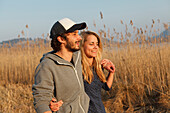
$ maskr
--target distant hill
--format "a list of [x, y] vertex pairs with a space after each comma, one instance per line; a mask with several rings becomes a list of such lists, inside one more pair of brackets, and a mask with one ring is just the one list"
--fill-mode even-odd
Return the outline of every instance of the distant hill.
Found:
[[30, 38], [26, 39], [28, 38], [16, 38], [18, 39], [13, 39], [5, 41], [0, 42], [0, 47], [4, 46], [2, 45], [4, 44], [8, 44], [12, 46], [16, 45], [15, 44], [19, 45], [17, 44], [24, 46], [27, 41], [29, 41], [31, 45], [32, 44], [35, 44], [37, 40], [38, 41], [44, 41], [44, 43], [46, 43], [50, 41], [45, 39], [39, 38], [34, 39]]
[[[16, 38], [18, 39], [13, 39], [5, 41], [0, 42], [0, 45], [7, 44], [11, 44], [11, 46], [12, 46], [17, 43], [20, 42], [28, 41], [27, 40], [26, 38]], [[29, 38], [28, 40], [31, 40], [33, 39]]]
[[168, 29], [162, 32], [158, 35], [153, 37], [153, 39], [157, 38], [161, 38], [166, 39], [170, 38], [170, 26]]

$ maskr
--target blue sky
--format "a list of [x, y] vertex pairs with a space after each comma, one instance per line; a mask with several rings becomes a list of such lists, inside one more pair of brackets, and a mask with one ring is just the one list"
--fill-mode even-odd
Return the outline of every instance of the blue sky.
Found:
[[[97, 29], [102, 29], [102, 25], [106, 23], [106, 27], [111, 29], [114, 28], [118, 30], [116, 31], [120, 31], [123, 29], [120, 20], [124, 20], [122, 22], [129, 23], [131, 19], [136, 27], [145, 27], [145, 25], [152, 25], [152, 19], [156, 20], [160, 19], [161, 23], [170, 23], [170, 0], [82, 0], [25, 0], [0, 0], [0, 41], [3, 41], [11, 39], [16, 38], [21, 34], [21, 30], [28, 31], [28, 36], [32, 38], [40, 37], [44, 32], [45, 36], [49, 32], [51, 27], [56, 21], [66, 17], [70, 18], [76, 22], [80, 22], [84, 21], [87, 23], [89, 30], [97, 31], [93, 24], [94, 20], [97, 25]], [[100, 19], [100, 10], [103, 14], [103, 20]], [[25, 28], [26, 24], [28, 24], [28, 29]]]

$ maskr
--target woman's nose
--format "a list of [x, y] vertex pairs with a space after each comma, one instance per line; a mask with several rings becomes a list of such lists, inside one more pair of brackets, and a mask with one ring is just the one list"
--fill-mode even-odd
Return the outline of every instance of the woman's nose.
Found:
[[94, 47], [96, 50], [98, 47], [98, 45], [96, 43]]

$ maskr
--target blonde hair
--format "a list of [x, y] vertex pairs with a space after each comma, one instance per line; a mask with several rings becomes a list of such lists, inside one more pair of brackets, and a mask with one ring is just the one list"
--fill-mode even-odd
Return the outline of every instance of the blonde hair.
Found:
[[106, 78], [102, 70], [100, 62], [101, 61], [102, 45], [100, 37], [94, 32], [90, 31], [82, 31], [84, 32], [80, 32], [82, 33], [80, 34], [82, 38], [81, 44], [81, 48], [82, 62], [82, 71], [84, 78], [84, 80], [88, 82], [90, 85], [93, 80], [94, 76], [92, 70], [92, 69], [89, 64], [87, 57], [84, 51], [84, 44], [86, 40], [87, 42], [87, 38], [89, 35], [93, 35], [97, 38], [99, 46], [99, 50], [96, 57], [94, 58], [93, 65], [94, 69], [97, 74], [98, 78], [99, 76], [100, 81], [105, 82], [106, 82]]

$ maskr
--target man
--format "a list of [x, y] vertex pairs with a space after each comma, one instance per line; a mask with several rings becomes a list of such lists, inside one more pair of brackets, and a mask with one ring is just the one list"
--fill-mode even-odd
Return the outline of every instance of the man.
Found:
[[51, 113], [51, 111], [49, 107], [50, 101], [51, 101], [53, 97], [58, 101], [62, 100], [63, 104], [57, 112], [58, 113], [87, 113], [89, 104], [89, 98], [85, 92], [84, 89], [81, 66], [81, 58], [80, 51], [78, 51], [80, 48], [80, 44], [81, 38], [78, 33], [78, 30], [82, 30], [82, 29], [86, 28], [86, 23], [83, 23], [77, 24], [71, 20], [67, 18], [65, 18], [61, 20], [56, 22], [51, 29], [50, 35], [51, 41], [51, 46], [53, 49], [53, 51], [46, 54], [41, 58], [40, 63], [37, 67], [35, 73], [35, 83], [32, 88], [33, 92], [34, 103], [35, 109], [37, 113]]

